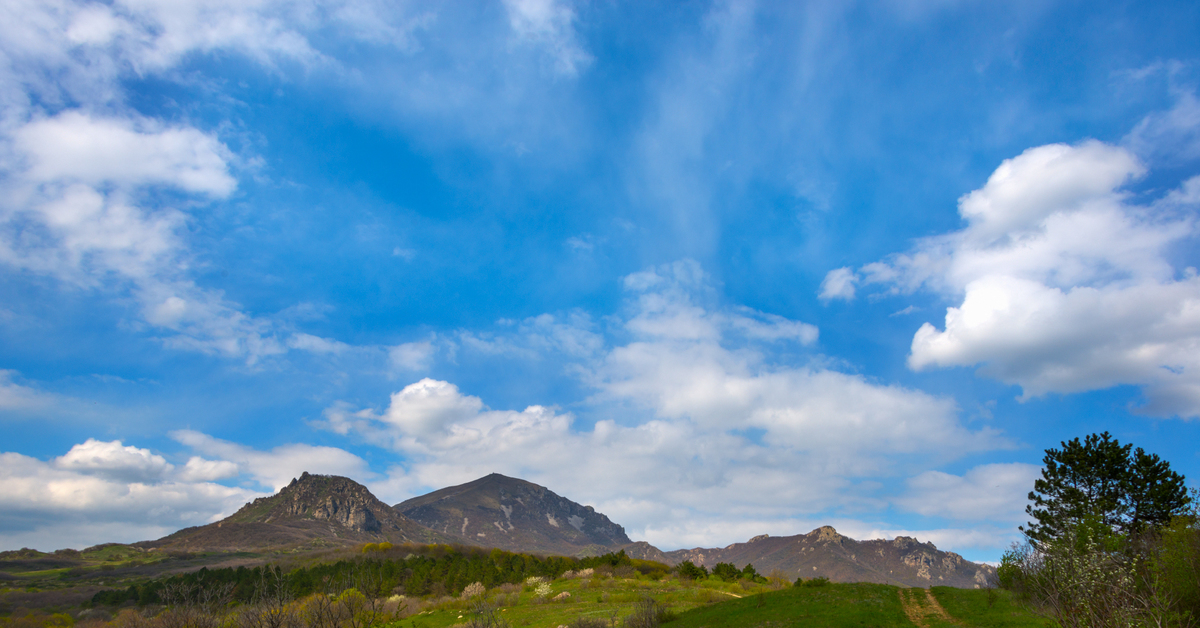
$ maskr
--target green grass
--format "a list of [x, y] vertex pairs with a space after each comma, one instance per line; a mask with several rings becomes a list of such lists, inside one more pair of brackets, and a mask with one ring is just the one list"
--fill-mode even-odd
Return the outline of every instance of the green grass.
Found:
[[986, 590], [968, 590], [949, 587], [933, 587], [932, 592], [944, 609], [953, 617], [962, 618], [973, 628], [1044, 628], [1056, 626], [1053, 621], [1033, 614], [1016, 601], [1010, 592], [1000, 589], [993, 589], [991, 593]]
[[[624, 579], [592, 579], [590, 586], [583, 588], [583, 581], [574, 579], [553, 581], [551, 597], [567, 591], [572, 595], [564, 601], [535, 602], [532, 592], [521, 592], [518, 605], [505, 607], [500, 613], [512, 628], [549, 628], [569, 624], [579, 617], [609, 619], [615, 614], [619, 621], [631, 612], [634, 602], [644, 597], [650, 597], [678, 612], [729, 599], [738, 599], [729, 594], [742, 595], [748, 594], [739, 585], [732, 583], [685, 583], [672, 579], [653, 580], [643, 577]], [[456, 601], [391, 624], [391, 628], [444, 628], [468, 621], [467, 604]]]
[[912, 627], [905, 614], [895, 586], [864, 583], [849, 584], [832, 584], [821, 587], [794, 587], [719, 603], [681, 613], [676, 620], [667, 624], [668, 628], [736, 628], [812, 626], [883, 627]]

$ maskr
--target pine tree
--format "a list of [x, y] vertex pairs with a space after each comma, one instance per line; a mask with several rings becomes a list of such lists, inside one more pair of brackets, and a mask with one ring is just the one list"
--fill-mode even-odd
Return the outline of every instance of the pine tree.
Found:
[[1040, 542], [1058, 538], [1067, 529], [1091, 516], [1121, 534], [1167, 524], [1172, 516], [1182, 513], [1190, 502], [1183, 476], [1171, 470], [1167, 462], [1141, 449], [1133, 450], [1131, 445], [1122, 445], [1107, 432], [1061, 443], [1062, 449], [1048, 449], [1043, 460], [1042, 478], [1037, 480], [1027, 498], [1032, 502], [1025, 510], [1035, 521], [1021, 528], [1032, 541]]

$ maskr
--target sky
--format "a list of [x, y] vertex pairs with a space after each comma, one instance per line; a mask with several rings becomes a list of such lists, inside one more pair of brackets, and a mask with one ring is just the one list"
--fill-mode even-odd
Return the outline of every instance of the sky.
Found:
[[1015, 539], [1046, 449], [1101, 430], [1164, 458], [1196, 488], [1200, 472], [1200, 6], [1194, 2], [886, 0], [875, 2], [628, 2], [524, 0], [437, 3], [364, 0], [6, 0], [0, 16], [0, 549], [52, 549], [144, 540], [220, 519], [305, 472], [351, 476], [389, 504], [495, 472], [529, 480], [596, 509], [661, 550], [715, 546], [831, 525], [854, 539], [913, 536], [977, 561], [995, 561]]

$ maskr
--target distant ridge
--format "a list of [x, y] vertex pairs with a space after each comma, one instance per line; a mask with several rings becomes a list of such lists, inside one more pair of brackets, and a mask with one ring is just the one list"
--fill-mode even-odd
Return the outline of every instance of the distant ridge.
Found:
[[604, 515], [534, 483], [494, 473], [469, 483], [444, 488], [390, 507], [378, 499], [364, 486], [344, 477], [304, 473], [275, 495], [254, 500], [220, 522], [181, 530], [161, 539], [134, 544], [144, 550], [243, 552], [269, 551], [301, 551], [350, 546], [368, 542], [456, 543], [518, 552], [573, 556], [597, 555], [624, 550], [631, 557], [675, 565], [687, 560], [710, 569], [718, 563], [731, 563], [740, 569], [749, 563], [763, 576], [780, 569], [789, 579], [823, 576], [838, 582], [877, 582], [919, 587], [941, 585], [967, 588], [987, 586], [995, 578], [995, 569], [909, 537], [860, 541], [842, 535], [827, 525], [805, 534], [782, 537], [762, 535], [721, 548], [697, 548], [664, 552], [646, 542], [631, 542], [623, 528]]
[[618, 550], [631, 543], [623, 528], [589, 506], [580, 505], [539, 485], [523, 480], [494, 473], [474, 481], [449, 487], [396, 504], [395, 510], [417, 522], [444, 534], [457, 535], [468, 543], [512, 551], [567, 555], [596, 555]]
[[967, 561], [956, 553], [939, 550], [931, 543], [922, 543], [911, 537], [899, 536], [892, 540], [875, 540], [859, 541], [839, 534], [833, 527], [823, 526], [806, 534], [783, 537], [757, 536], [744, 543], [736, 543], [723, 548], [678, 550], [663, 553], [647, 543], [626, 549], [630, 556], [676, 564], [686, 560], [710, 568], [719, 563], [732, 563], [740, 569], [750, 562], [762, 576], [778, 568], [790, 578], [825, 577], [838, 582], [865, 582], [886, 583], [925, 588], [931, 586], [950, 586], [962, 588], [979, 588], [987, 586], [994, 578], [995, 570], [991, 566]]
[[230, 517], [212, 524], [184, 529], [161, 539], [137, 544], [148, 549], [246, 551], [268, 549], [294, 549], [328, 547], [372, 541], [431, 543], [457, 542], [454, 537], [440, 534], [408, 519], [375, 497], [366, 487], [345, 477], [309, 474], [305, 472], [276, 494], [249, 502]]

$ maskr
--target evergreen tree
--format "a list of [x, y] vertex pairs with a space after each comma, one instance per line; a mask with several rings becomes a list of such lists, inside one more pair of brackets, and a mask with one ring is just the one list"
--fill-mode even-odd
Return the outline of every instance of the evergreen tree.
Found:
[[1107, 432], [1061, 443], [1062, 449], [1048, 449], [1043, 460], [1042, 478], [1037, 480], [1028, 496], [1031, 503], [1025, 511], [1035, 520], [1022, 529], [1034, 543], [1058, 538], [1067, 529], [1092, 516], [1110, 528], [1121, 533], [1136, 532], [1147, 526], [1156, 527], [1169, 522], [1172, 516], [1182, 513], [1189, 502], [1183, 476], [1171, 470], [1167, 462], [1139, 448], [1134, 452], [1131, 445], [1122, 445]]

